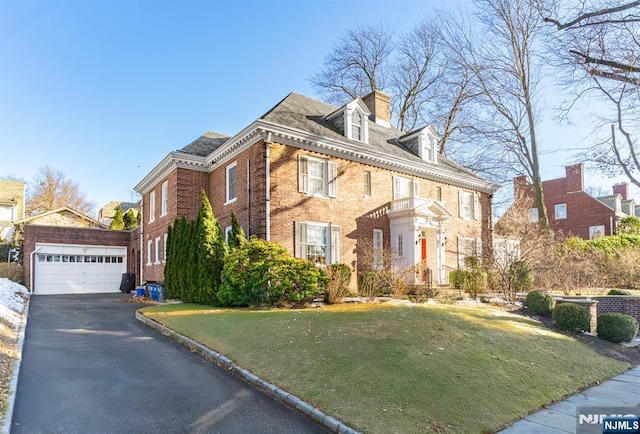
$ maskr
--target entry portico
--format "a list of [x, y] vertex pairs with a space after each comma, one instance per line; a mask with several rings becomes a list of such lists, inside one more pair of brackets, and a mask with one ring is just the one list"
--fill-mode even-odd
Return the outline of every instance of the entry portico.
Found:
[[392, 248], [397, 259], [396, 266], [403, 268], [415, 266], [417, 270], [424, 270], [414, 273], [408, 284], [422, 284], [427, 278], [426, 269], [431, 270], [434, 281], [439, 284], [446, 283], [445, 254], [445, 244], [446, 234], [445, 221], [452, 217], [440, 201], [417, 197], [407, 197], [390, 202], [388, 213]]

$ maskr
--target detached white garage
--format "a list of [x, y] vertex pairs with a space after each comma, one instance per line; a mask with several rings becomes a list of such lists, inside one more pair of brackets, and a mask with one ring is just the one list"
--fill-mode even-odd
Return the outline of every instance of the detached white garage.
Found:
[[82, 294], [119, 292], [122, 274], [126, 272], [127, 258], [127, 248], [123, 246], [106, 246], [62, 244], [36, 243], [33, 260], [34, 294]]

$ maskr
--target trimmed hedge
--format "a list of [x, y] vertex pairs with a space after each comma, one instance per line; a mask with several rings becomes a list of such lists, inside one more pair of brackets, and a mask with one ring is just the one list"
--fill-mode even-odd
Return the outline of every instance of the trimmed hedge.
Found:
[[639, 326], [637, 321], [634, 317], [620, 313], [605, 313], [598, 316], [597, 335], [601, 338], [614, 343], [627, 342], [632, 341], [638, 333]]
[[528, 292], [526, 299], [525, 306], [535, 315], [546, 316], [550, 315], [553, 309], [556, 304], [556, 302], [552, 295], [546, 292], [538, 290]]
[[582, 331], [588, 331], [590, 328], [591, 315], [588, 309], [573, 303], [560, 303], [552, 310], [552, 314], [557, 326], [561, 329], [571, 332], [578, 333]]
[[616, 289], [612, 289], [607, 292], [607, 295], [609, 295], [625, 296], [632, 295], [628, 292], [623, 290]]

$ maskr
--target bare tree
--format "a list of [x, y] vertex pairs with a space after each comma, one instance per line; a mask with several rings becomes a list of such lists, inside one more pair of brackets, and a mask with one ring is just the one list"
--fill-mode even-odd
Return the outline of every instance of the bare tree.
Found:
[[478, 113], [475, 122], [475, 132], [484, 139], [484, 146], [475, 148], [474, 152], [481, 154], [478, 161], [503, 173], [515, 174], [524, 173], [531, 179], [536, 198], [535, 202], [541, 227], [546, 229], [548, 222], [540, 171], [539, 156], [540, 152], [537, 137], [537, 118], [541, 103], [538, 92], [542, 63], [538, 53], [544, 24], [532, 0], [476, 0], [477, 22], [470, 26], [461, 16], [448, 20], [443, 29], [444, 37], [459, 63], [464, 65], [471, 74], [472, 83], [478, 95], [474, 100]]
[[462, 128], [459, 122], [462, 118], [462, 107], [468, 100], [469, 88], [467, 84], [469, 76], [464, 70], [464, 65], [453, 62], [440, 38], [438, 14], [421, 21], [406, 33], [395, 35], [382, 24], [363, 26], [350, 30], [340, 39], [326, 59], [320, 72], [313, 75], [310, 80], [315, 89], [328, 103], [341, 104], [365, 95], [375, 89], [382, 90], [390, 94], [392, 103], [392, 120], [397, 129], [409, 131], [421, 125], [432, 124], [441, 134], [439, 152], [444, 155], [449, 139], [455, 139]]
[[30, 216], [35, 215], [56, 209], [65, 206], [86, 214], [90, 213], [95, 207], [94, 203], [87, 201], [78, 184], [68, 179], [65, 174], [48, 166], [44, 166], [39, 171], [30, 187], [26, 203], [26, 213]]
[[328, 102], [340, 105], [377, 89], [384, 90], [386, 71], [392, 49], [391, 43], [392, 35], [387, 27], [383, 24], [358, 26], [354, 29], [347, 30], [346, 35], [342, 36], [327, 57], [321, 70], [310, 78], [311, 83], [324, 98]]
[[570, 107], [579, 99], [593, 98], [605, 102], [598, 112], [593, 114], [596, 119], [595, 130], [600, 140], [583, 152], [581, 157], [596, 164], [603, 172], [612, 176], [623, 174], [635, 185], [640, 186], [640, 157], [637, 149], [640, 132], [636, 122], [640, 116], [640, 0], [630, 1], [598, 0], [557, 0], [540, 8], [546, 22], [553, 25], [553, 41], [558, 56], [567, 73], [566, 82], [572, 84], [575, 95]]

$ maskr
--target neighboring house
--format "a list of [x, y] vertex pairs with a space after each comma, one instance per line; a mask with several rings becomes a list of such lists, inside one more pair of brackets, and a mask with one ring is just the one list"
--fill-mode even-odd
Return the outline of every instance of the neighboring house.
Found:
[[[378, 265], [385, 250], [393, 253], [396, 263], [409, 267], [422, 262], [430, 267], [435, 283], [446, 283], [450, 269], [457, 268], [465, 255], [491, 252], [492, 196], [499, 186], [485, 180], [437, 153], [438, 138], [432, 127], [426, 127], [409, 132], [400, 131], [390, 126], [390, 100], [387, 94], [377, 91], [338, 107], [294, 93], [288, 95], [264, 115], [231, 137], [209, 132], [182, 149], [170, 153], [134, 188], [141, 196], [142, 225], [140, 243], [142, 280], [163, 280], [167, 227], [179, 216], [196, 217], [200, 203], [200, 190], [205, 191], [223, 230], [230, 231], [232, 211], [248, 235], [278, 242], [297, 257], [320, 263], [346, 263], [358, 272], [369, 270]], [[414, 283], [419, 283], [424, 275], [415, 273]]]
[[118, 206], [120, 206], [124, 215], [129, 209], [133, 208], [135, 214], [139, 213], [138, 203], [125, 202], [115, 201], [111, 201], [99, 210], [97, 220], [105, 225], [109, 226], [115, 215]]
[[38, 294], [72, 294], [118, 292], [123, 273], [134, 272], [138, 267], [137, 258], [139, 257], [137, 249], [129, 246], [138, 245], [139, 231], [116, 231], [108, 230], [107, 226], [90, 217], [68, 207], [63, 207], [58, 209], [29, 217], [16, 222], [22, 232], [23, 248], [24, 280], [28, 283], [30, 290]]
[[60, 208], [36, 215], [17, 221], [16, 224], [25, 225], [63, 226], [70, 227], [97, 228], [105, 229], [107, 226], [90, 217], [85, 215], [80, 212], [66, 206]]
[[11, 241], [12, 236], [15, 223], [19, 220], [24, 219], [25, 215], [25, 183], [17, 181], [4, 180], [0, 180], [0, 241]]
[[[591, 239], [606, 235], [612, 235], [620, 218], [630, 215], [640, 215], [640, 206], [636, 205], [634, 200], [629, 198], [629, 187], [627, 183], [614, 184], [612, 195], [596, 198], [587, 193], [584, 189], [584, 164], [567, 165], [565, 169], [566, 177], [543, 181], [544, 200], [547, 211], [550, 229], [557, 233], [561, 233], [567, 236], [576, 236], [586, 239]], [[538, 219], [538, 212], [534, 205], [534, 192], [532, 187], [525, 176], [514, 178], [514, 201], [528, 200], [531, 205], [529, 212], [529, 220], [535, 223]]]

